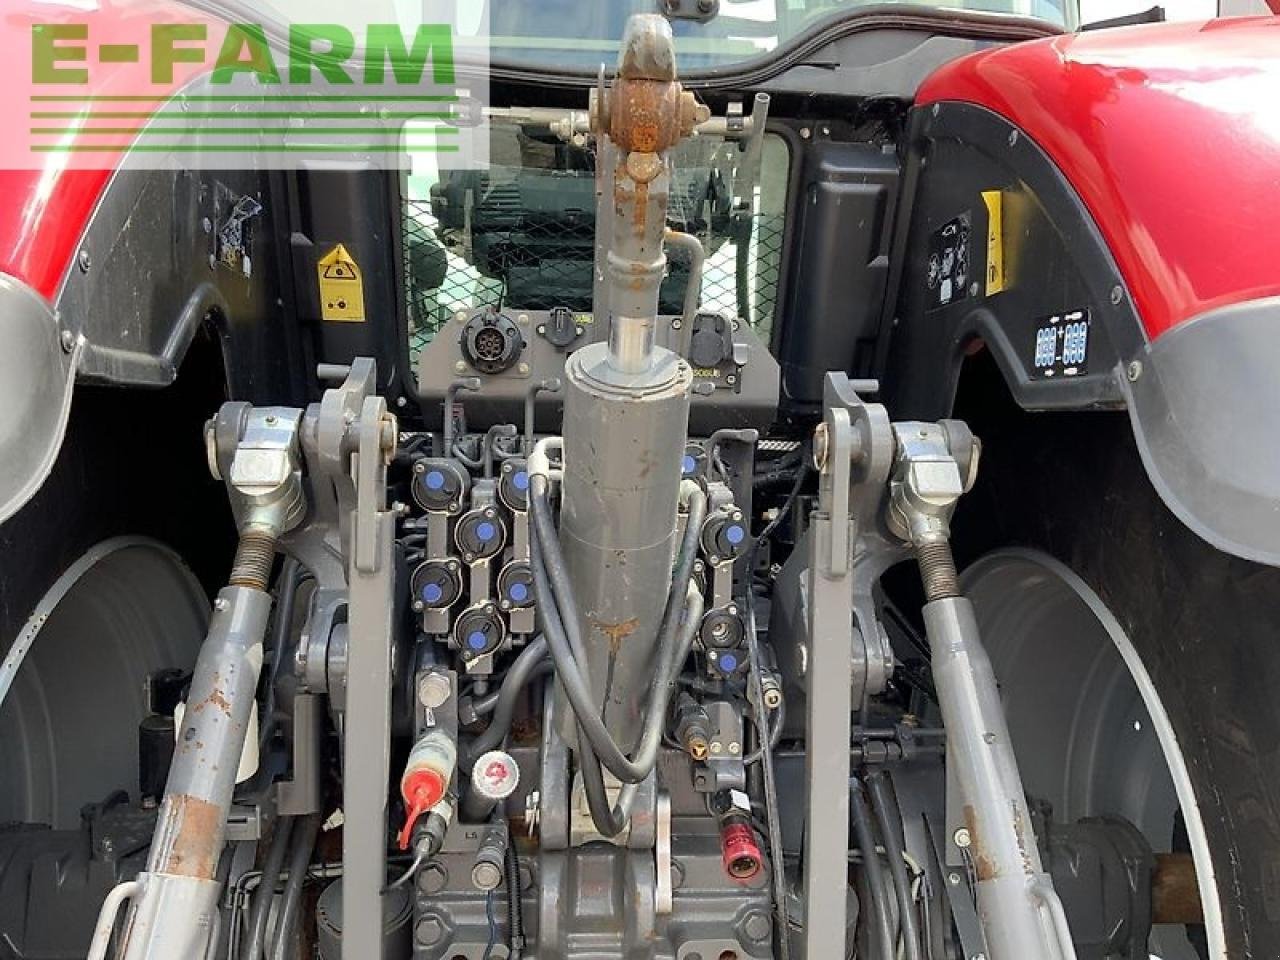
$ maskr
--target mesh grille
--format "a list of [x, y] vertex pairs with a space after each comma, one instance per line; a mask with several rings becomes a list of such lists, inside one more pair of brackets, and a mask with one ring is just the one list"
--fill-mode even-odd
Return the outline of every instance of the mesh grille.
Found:
[[[455, 312], [486, 308], [544, 310], [562, 306], [581, 312], [590, 311], [594, 238], [594, 186], [592, 170], [547, 169], [525, 164], [495, 165], [485, 173], [453, 174], [449, 181], [417, 176], [410, 179], [410, 195], [403, 205], [410, 347], [415, 366], [418, 353]], [[756, 203], [752, 213], [731, 210], [713, 161], [714, 150], [677, 168], [669, 217], [672, 227], [696, 233], [708, 251], [702, 278], [701, 307], [746, 318], [767, 341], [774, 319], [785, 222], [775, 203]], [[689, 266], [673, 253], [662, 289], [661, 310], [668, 314], [680, 313]]]

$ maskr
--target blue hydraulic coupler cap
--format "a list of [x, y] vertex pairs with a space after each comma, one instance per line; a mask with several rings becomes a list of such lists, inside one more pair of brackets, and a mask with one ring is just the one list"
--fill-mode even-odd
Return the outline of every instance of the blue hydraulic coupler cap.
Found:
[[422, 589], [422, 598], [426, 604], [433, 604], [439, 602], [443, 595], [443, 591], [440, 585], [436, 583], [426, 583]]
[[511, 585], [509, 589], [509, 596], [512, 601], [518, 603], [522, 603], [528, 598], [528, 588], [526, 584], [517, 582]]
[[488, 522], [482, 522], [476, 526], [476, 535], [480, 541], [487, 542], [493, 539], [496, 534], [496, 530], [493, 524]]
[[736, 546], [743, 542], [745, 535], [744, 529], [740, 526], [735, 524], [728, 527], [725, 533], [726, 538], [730, 544]]
[[526, 471], [522, 470], [515, 473], [513, 479], [513, 484], [516, 489], [520, 491], [526, 491], [529, 486], [529, 478]]
[[682, 460], [682, 471], [683, 475], [687, 476], [691, 475], [695, 472], [697, 465], [696, 459], [692, 455], [686, 454]]
[[719, 658], [719, 665], [722, 671], [726, 673], [731, 673], [737, 669], [738, 665], [738, 661], [736, 656], [730, 653], [723, 653]]
[[468, 645], [472, 650], [479, 651], [483, 650], [487, 644], [487, 640], [483, 632], [477, 630], [469, 634], [467, 640]]
[[439, 490], [443, 488], [445, 483], [445, 477], [443, 473], [437, 470], [434, 470], [427, 473], [425, 479], [425, 484], [429, 490]]

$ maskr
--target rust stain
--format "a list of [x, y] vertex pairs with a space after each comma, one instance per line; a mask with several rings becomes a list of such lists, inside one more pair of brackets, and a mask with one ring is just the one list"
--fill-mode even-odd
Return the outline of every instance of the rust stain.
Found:
[[1025, 872], [1030, 876], [1036, 872], [1028, 847], [1028, 830], [1017, 804], [1013, 804], [1013, 824], [1016, 837]]
[[217, 805], [190, 795], [179, 794], [167, 798], [162, 816], [164, 822], [162, 830], [163, 837], [155, 871], [165, 873], [202, 879], [213, 879], [224, 815]]
[[229, 701], [218, 686], [215, 686], [207, 698], [194, 704], [190, 709], [193, 713], [197, 713], [203, 710], [206, 706], [211, 705], [215, 706], [223, 713], [229, 717], [231, 714], [231, 705]]
[[610, 113], [610, 136], [625, 152], [636, 151], [648, 153], [660, 152], [674, 145], [680, 139], [680, 100], [682, 88], [676, 81], [638, 78], [619, 78], [613, 86]]
[[974, 868], [979, 882], [994, 879], [1000, 875], [997, 866], [986, 853], [982, 840], [982, 835], [978, 828], [975, 808], [970, 805], [965, 805], [963, 812], [963, 817], [971, 839], [971, 844], [969, 851], [974, 863]]
[[639, 628], [639, 618], [633, 618], [615, 624], [598, 621], [593, 621], [593, 625], [603, 633], [608, 639], [611, 653], [615, 654], [619, 652], [622, 642]]

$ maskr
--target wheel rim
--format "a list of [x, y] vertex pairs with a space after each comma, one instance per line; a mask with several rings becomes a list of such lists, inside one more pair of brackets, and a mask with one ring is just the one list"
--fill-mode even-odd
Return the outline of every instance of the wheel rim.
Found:
[[[1069, 568], [1046, 554], [1029, 550], [1003, 550], [984, 557], [964, 572], [961, 587], [974, 603], [982, 636], [996, 672], [1026, 792], [1052, 801], [1056, 818], [1070, 823], [1082, 817], [1110, 814], [1126, 817], [1142, 831], [1157, 853], [1170, 851], [1177, 812], [1181, 812], [1196, 869], [1210, 958], [1226, 958], [1222, 912], [1202, 817], [1178, 742], [1159, 694], [1123, 628], [1090, 587]], [[1199, 957], [1182, 927], [1155, 927], [1151, 939], [1153, 955], [1168, 960]]]
[[137, 726], [147, 711], [145, 678], [156, 670], [173, 667], [191, 669], [208, 623], [208, 601], [196, 578], [172, 550], [155, 541], [127, 536], [104, 541], [87, 551], [46, 591], [0, 664], [0, 821], [47, 823], [57, 829], [75, 829], [79, 823], [79, 808], [121, 788], [136, 798], [138, 787]]

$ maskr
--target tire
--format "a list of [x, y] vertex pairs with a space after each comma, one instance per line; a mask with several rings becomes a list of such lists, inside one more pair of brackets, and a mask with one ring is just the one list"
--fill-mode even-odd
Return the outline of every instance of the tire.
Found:
[[78, 828], [78, 808], [121, 788], [137, 798], [137, 724], [146, 711], [145, 683], [152, 670], [174, 667], [191, 669], [207, 620], [209, 592], [229, 564], [233, 532], [225, 495], [205, 468], [201, 424], [222, 399], [219, 378], [185, 372], [176, 385], [158, 393], [77, 386], [68, 432], [52, 474], [36, 496], [0, 529], [0, 654], [8, 654], [38, 608], [44, 620], [0, 708], [0, 821], [43, 822], [58, 828]]
[[[1012, 546], [1035, 548], [1058, 559], [1090, 586], [1129, 638], [1163, 703], [1182, 752], [1207, 837], [1222, 914], [1225, 954], [1230, 957], [1280, 957], [1280, 674], [1280, 571], [1222, 554], [1194, 535], [1163, 505], [1146, 477], [1126, 416], [1112, 413], [1028, 414], [1016, 409], [1002, 389], [978, 388], [970, 380], [955, 409], [984, 441], [984, 457], [978, 486], [963, 500], [953, 525], [958, 557], [963, 565], [991, 551]], [[1200, 936], [1189, 927], [1192, 943]]]

